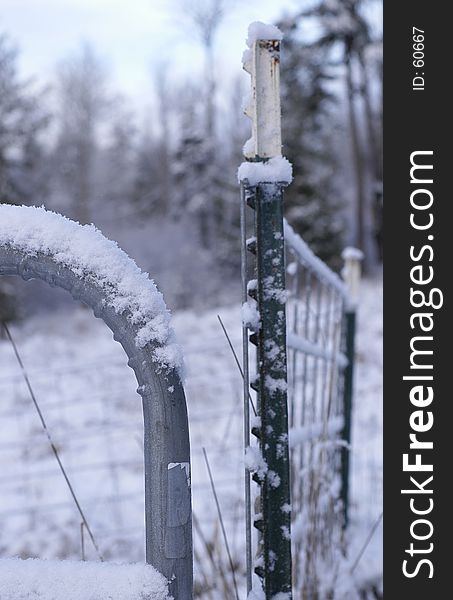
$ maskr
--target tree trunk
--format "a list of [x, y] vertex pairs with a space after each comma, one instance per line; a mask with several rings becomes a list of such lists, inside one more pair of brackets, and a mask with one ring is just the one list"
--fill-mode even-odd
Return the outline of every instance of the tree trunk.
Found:
[[382, 146], [379, 142], [374, 121], [374, 116], [371, 103], [371, 93], [367, 67], [362, 47], [357, 53], [361, 71], [361, 77], [362, 81], [361, 92], [364, 104], [369, 146], [369, 153], [373, 177], [373, 225], [374, 239], [377, 249], [379, 259], [382, 263], [383, 254], [382, 241], [382, 188], [383, 174], [382, 151]]
[[170, 137], [169, 116], [169, 107], [171, 103], [169, 96], [166, 74], [166, 65], [162, 64], [156, 74], [156, 83], [159, 105], [159, 118], [161, 126], [160, 162], [162, 187], [163, 193], [159, 195], [159, 209], [164, 215], [168, 216], [171, 212], [170, 199], [172, 194], [171, 189], [172, 179], [170, 173], [170, 154], [169, 141]]
[[361, 87], [361, 93], [364, 103], [366, 121], [370, 155], [372, 165], [372, 169], [375, 181], [378, 182], [382, 181], [382, 159], [374, 122], [374, 117], [371, 102], [371, 95], [370, 86], [367, 68], [363, 53], [363, 49], [360, 49], [357, 54], [361, 71], [362, 86]]
[[348, 103], [349, 117], [349, 125], [351, 140], [351, 145], [355, 183], [355, 245], [365, 253], [366, 247], [365, 239], [366, 235], [365, 226], [365, 193], [364, 166], [358, 128], [358, 121], [356, 112], [354, 86], [353, 80], [351, 58], [351, 51], [348, 43], [346, 43], [345, 52], [346, 80], [346, 90]]
[[205, 48], [206, 56], [206, 135], [209, 143], [213, 144], [215, 135], [215, 101], [216, 83], [214, 69], [214, 53], [212, 45], [207, 44]]

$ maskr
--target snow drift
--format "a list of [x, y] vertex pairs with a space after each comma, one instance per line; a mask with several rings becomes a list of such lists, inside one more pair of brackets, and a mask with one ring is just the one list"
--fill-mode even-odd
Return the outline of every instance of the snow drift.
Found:
[[0, 579], [1, 583], [0, 596], [1, 600], [141, 600], [171, 600], [165, 578], [150, 565], [140, 564], [126, 564], [28, 559], [0, 559]]

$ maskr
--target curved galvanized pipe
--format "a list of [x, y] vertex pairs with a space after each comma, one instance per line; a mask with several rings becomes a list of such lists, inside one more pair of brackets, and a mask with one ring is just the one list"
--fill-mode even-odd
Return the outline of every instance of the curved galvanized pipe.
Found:
[[144, 421], [145, 507], [146, 535], [146, 561], [151, 564], [170, 581], [170, 592], [176, 600], [190, 600], [192, 596], [192, 541], [190, 475], [190, 450], [187, 411], [184, 390], [179, 376], [175, 369], [164, 371], [152, 360], [154, 345], [150, 343], [139, 349], [135, 342], [137, 331], [127, 310], [119, 315], [105, 300], [105, 292], [100, 286], [77, 275], [70, 269], [56, 262], [52, 257], [37, 253], [34, 257], [0, 243], [0, 275], [18, 275], [25, 280], [36, 278], [66, 290], [76, 299], [81, 301], [92, 308], [96, 317], [101, 318], [112, 331], [114, 339], [121, 344], [128, 357], [128, 364], [134, 370], [139, 387], [137, 391], [142, 397]]

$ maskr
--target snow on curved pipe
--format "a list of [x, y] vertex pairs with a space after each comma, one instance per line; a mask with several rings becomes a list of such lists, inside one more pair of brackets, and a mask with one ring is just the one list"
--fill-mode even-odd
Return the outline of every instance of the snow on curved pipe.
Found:
[[136, 264], [115, 242], [108, 239], [93, 225], [82, 225], [63, 216], [40, 207], [4, 205], [0, 206], [0, 245], [14, 249], [28, 256], [35, 256], [39, 253], [52, 259], [63, 267], [67, 267], [78, 276], [94, 283], [104, 291], [106, 301], [119, 315], [128, 312], [128, 319], [136, 330], [136, 344], [139, 349], [151, 342], [156, 346], [153, 354], [155, 361], [163, 369], [177, 368], [182, 373], [183, 361], [182, 350], [176, 343], [171, 323], [171, 315], [165, 304], [163, 297], [148, 274], [140, 270]]
[[43, 208], [0, 205], [0, 275], [18, 275], [25, 280], [36, 278], [66, 290], [74, 297], [92, 308], [95, 315], [104, 321], [127, 354], [129, 366], [134, 370], [143, 404], [144, 432], [146, 559], [170, 582], [169, 591], [176, 600], [192, 600], [192, 547], [190, 469], [190, 448], [186, 402], [181, 378], [182, 352], [176, 343], [170, 320], [170, 315], [162, 296], [151, 279], [113, 242], [107, 239], [92, 225], [84, 226]]

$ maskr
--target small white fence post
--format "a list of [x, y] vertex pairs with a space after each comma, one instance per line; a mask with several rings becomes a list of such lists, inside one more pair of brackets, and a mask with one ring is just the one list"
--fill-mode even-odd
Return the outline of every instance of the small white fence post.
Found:
[[[280, 58], [280, 43], [281, 35], [274, 33], [274, 39], [262, 39], [250, 37], [251, 48], [245, 51], [243, 61], [244, 68], [251, 76], [251, 87], [250, 102], [244, 111], [252, 119], [252, 136], [244, 148], [244, 155], [246, 159], [252, 159], [264, 160], [281, 155], [281, 120], [279, 64]], [[251, 32], [251, 36], [259, 36], [258, 27]]]

